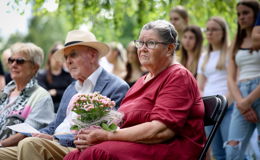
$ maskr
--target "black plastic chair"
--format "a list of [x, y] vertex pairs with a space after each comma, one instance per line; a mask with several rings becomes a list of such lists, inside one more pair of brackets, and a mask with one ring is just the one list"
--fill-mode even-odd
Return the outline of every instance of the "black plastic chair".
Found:
[[202, 97], [204, 104], [205, 108], [204, 125], [204, 126], [208, 126], [213, 125], [212, 130], [211, 130], [206, 142], [205, 146], [204, 146], [202, 151], [199, 157], [199, 160], [204, 160], [208, 149], [217, 130], [221, 122], [222, 121], [228, 106], [228, 103], [226, 97], [221, 95], [215, 95], [211, 96], [208, 96]]

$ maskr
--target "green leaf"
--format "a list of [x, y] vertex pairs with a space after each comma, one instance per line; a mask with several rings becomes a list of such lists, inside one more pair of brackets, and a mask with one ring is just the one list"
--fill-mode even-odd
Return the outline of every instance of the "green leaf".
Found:
[[101, 125], [100, 125], [104, 130], [109, 131], [110, 131], [110, 130], [109, 126], [105, 123], [101, 123]]
[[70, 130], [71, 129], [72, 130], [79, 130], [81, 128], [79, 127], [80, 126], [75, 125], [71, 126]]
[[109, 127], [111, 131], [115, 131], [117, 128], [117, 127], [113, 122], [110, 126], [109, 124]]
[[111, 125], [109, 125], [105, 123], [101, 123], [101, 125], [100, 125], [104, 130], [109, 131], [114, 131], [118, 128], [117, 127], [113, 122]]

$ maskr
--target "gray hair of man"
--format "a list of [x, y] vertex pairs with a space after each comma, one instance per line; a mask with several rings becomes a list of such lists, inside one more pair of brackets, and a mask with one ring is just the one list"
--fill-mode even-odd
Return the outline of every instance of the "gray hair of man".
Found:
[[177, 45], [177, 40], [178, 36], [177, 32], [174, 26], [169, 22], [165, 20], [157, 20], [148, 23], [143, 26], [142, 30], [153, 30], [157, 31], [158, 34], [163, 41], [170, 44], [174, 44], [176, 49]]
[[43, 62], [44, 57], [44, 53], [42, 49], [36, 45], [32, 43], [14, 43], [16, 44], [12, 45], [10, 49], [11, 49], [11, 55], [12, 55], [16, 53], [22, 53], [28, 56], [30, 60], [32, 60], [33, 63], [38, 65], [40, 67]]

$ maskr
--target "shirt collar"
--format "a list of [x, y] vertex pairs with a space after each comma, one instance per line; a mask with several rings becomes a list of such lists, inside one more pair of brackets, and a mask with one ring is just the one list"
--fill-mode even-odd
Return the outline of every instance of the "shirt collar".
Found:
[[96, 84], [97, 80], [100, 75], [102, 71], [102, 67], [99, 66], [98, 69], [97, 69], [84, 81], [82, 85], [81, 85], [79, 81], [76, 81], [75, 88], [78, 93], [89, 93], [93, 92], [94, 87]]

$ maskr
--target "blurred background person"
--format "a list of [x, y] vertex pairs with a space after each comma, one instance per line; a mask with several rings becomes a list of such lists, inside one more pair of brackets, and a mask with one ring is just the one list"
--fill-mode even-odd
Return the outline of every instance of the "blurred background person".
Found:
[[125, 77], [126, 73], [126, 60], [127, 62], [126, 52], [122, 44], [118, 42], [112, 42], [108, 45], [110, 46], [110, 50], [108, 54], [100, 59], [100, 65], [109, 72], [112, 73], [117, 76], [123, 79]]
[[[227, 80], [228, 44], [228, 27], [226, 21], [221, 17], [212, 17], [207, 21], [205, 33], [206, 33], [206, 38], [208, 42], [208, 50], [205, 55], [201, 57], [199, 62], [197, 79], [202, 96], [207, 96], [214, 95], [218, 94], [226, 96], [230, 104], [233, 103], [229, 95], [229, 92], [227, 84]], [[230, 105], [221, 123], [219, 128], [216, 133], [211, 144], [211, 147], [213, 155], [216, 160], [225, 160], [226, 155], [225, 150], [223, 147], [224, 142], [228, 139], [228, 130], [230, 123], [231, 116], [233, 108], [233, 105]], [[210, 126], [205, 128], [207, 135], [211, 131], [212, 127]]]
[[197, 68], [199, 60], [202, 50], [203, 40], [203, 36], [200, 27], [193, 25], [186, 27], [183, 32], [183, 35], [181, 41], [181, 54], [180, 63], [190, 71], [194, 76], [196, 79], [197, 73]]
[[126, 75], [124, 79], [128, 84], [131, 87], [136, 81], [136, 80], [140, 78], [144, 73], [142, 69], [141, 64], [138, 58], [137, 49], [135, 46], [134, 42], [133, 41], [129, 43], [127, 49], [127, 56], [126, 71]]
[[63, 47], [63, 45], [59, 43], [56, 43], [50, 50], [47, 61], [46, 68], [36, 76], [39, 84], [40, 85], [47, 90], [50, 94], [54, 103], [54, 109], [55, 113], [57, 112], [61, 98], [65, 90], [70, 83], [74, 80], [69, 73], [64, 70], [63, 66], [63, 60], [56, 56], [53, 56], [56, 51]]
[[2, 54], [2, 63], [4, 71], [5, 79], [5, 84], [7, 84], [12, 80], [11, 77], [8, 66], [8, 59], [11, 55], [11, 50], [12, 49], [8, 48], [4, 50]]
[[1, 61], [0, 62], [0, 90], [4, 88], [5, 84], [5, 76], [3, 67]]
[[54, 118], [54, 109], [52, 100], [50, 94], [46, 90], [39, 86], [35, 77], [36, 74], [41, 65], [44, 55], [42, 49], [32, 43], [19, 43], [11, 47], [11, 55], [8, 59], [8, 63], [11, 75], [12, 81], [5, 86], [2, 92], [0, 92], [0, 139], [5, 141], [0, 141], [1, 147], [3, 143], [12, 143], [12, 139], [21, 139], [25, 136], [19, 133], [12, 136], [15, 132], [8, 128], [6, 126], [17, 124], [23, 122], [28, 124], [37, 129], [44, 127], [51, 122]]
[[[5, 74], [5, 84], [7, 84], [12, 81], [12, 80], [9, 70], [8, 59], [11, 55], [11, 50], [12, 49], [8, 48], [4, 50], [1, 59], [2, 57], [2, 62]], [[15, 43], [11, 46], [14, 46], [19, 47], [17, 46], [24, 43], [18, 42]]]
[[180, 47], [181, 43], [180, 42], [182, 38], [184, 29], [188, 26], [189, 22], [189, 16], [187, 10], [182, 6], [177, 6], [173, 8], [170, 11], [169, 18], [170, 16], [170, 21], [174, 26], [176, 29], [178, 33], [178, 45], [176, 49], [176, 53], [177, 59], [178, 61], [181, 55], [180, 51]]
[[256, 136], [253, 141], [257, 141], [259, 148], [260, 122], [260, 52], [252, 49], [253, 45], [252, 32], [254, 26], [260, 9], [259, 2], [255, 0], [239, 1], [236, 6], [237, 16], [237, 31], [236, 36], [232, 45], [231, 52], [231, 56], [229, 66], [228, 83], [230, 90], [235, 100], [235, 105], [231, 120], [228, 140], [225, 144], [226, 151], [227, 155], [226, 160], [241, 160], [245, 158], [254, 158], [252, 157], [246, 157], [245, 152], [251, 137], [256, 128], [258, 132]]

